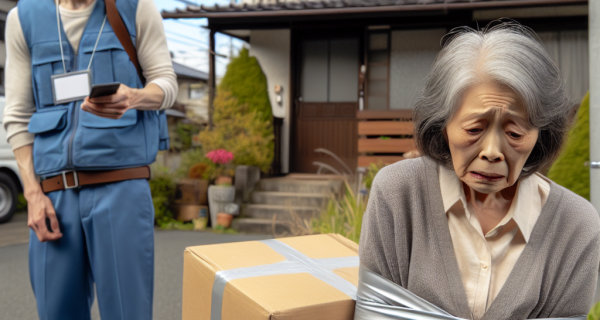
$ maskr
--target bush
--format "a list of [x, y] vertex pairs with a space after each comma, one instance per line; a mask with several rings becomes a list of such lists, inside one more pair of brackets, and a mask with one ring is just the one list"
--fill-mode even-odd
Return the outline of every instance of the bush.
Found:
[[357, 243], [359, 242], [363, 215], [366, 209], [367, 201], [367, 195], [361, 193], [357, 194], [353, 192], [347, 180], [345, 186], [345, 195], [340, 199], [332, 198], [325, 209], [318, 218], [313, 219], [311, 222], [312, 232], [324, 234], [328, 233], [338, 233]]
[[[255, 112], [262, 121], [272, 123], [272, 111], [269, 99], [266, 78], [256, 58], [249, 56], [249, 52], [247, 48], [242, 48], [237, 57], [233, 58], [227, 67], [227, 70], [219, 85], [220, 90], [228, 92], [238, 100], [239, 104], [246, 104], [249, 112]], [[272, 135], [272, 127], [270, 127], [270, 132]]]
[[587, 320], [600, 320], [600, 303], [598, 303], [594, 305], [590, 311], [587, 317]]
[[584, 165], [586, 161], [589, 161], [589, 92], [583, 99], [579, 108], [575, 124], [569, 133], [565, 149], [550, 169], [548, 173], [548, 178], [581, 196], [589, 200], [590, 198], [590, 180], [589, 167]]
[[[267, 172], [273, 160], [274, 152], [274, 139], [271, 120], [265, 122], [256, 110], [252, 110], [248, 104], [242, 103], [228, 91], [220, 90], [214, 102], [214, 129], [200, 132], [199, 138], [202, 148], [206, 152], [219, 149], [224, 149], [234, 154], [233, 165], [251, 165], [259, 167], [261, 171]], [[206, 174], [210, 176], [216, 168], [211, 162]]]
[[170, 141], [171, 147], [172, 149], [181, 150], [186, 150], [192, 147], [192, 140], [193, 136], [197, 134], [200, 130], [199, 125], [190, 123], [177, 123], [175, 128], [174, 133]]
[[174, 197], [176, 186], [175, 182], [169, 173], [167, 168], [161, 167], [154, 167], [153, 176], [149, 182], [152, 196], [155, 213], [155, 219], [158, 226], [162, 227], [174, 221], [174, 216], [170, 209], [170, 205], [172, 202]]
[[367, 168], [367, 170], [363, 179], [363, 182], [368, 191], [371, 189], [372, 183], [376, 175], [382, 168], [386, 166], [386, 165], [380, 162], [378, 163], [371, 163]]

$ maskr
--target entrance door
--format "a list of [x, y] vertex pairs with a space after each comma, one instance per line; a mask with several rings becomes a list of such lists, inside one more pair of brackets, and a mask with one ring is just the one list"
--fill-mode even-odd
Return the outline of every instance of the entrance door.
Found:
[[296, 100], [294, 119], [294, 142], [292, 146], [292, 155], [291, 168], [293, 172], [314, 173], [318, 168], [312, 162], [321, 162], [332, 166], [342, 173], [342, 166], [331, 157], [322, 153], [314, 152], [318, 148], [324, 148], [336, 154], [347, 166], [353, 170], [357, 167], [357, 131], [356, 112], [358, 108], [358, 83], [360, 63], [359, 58], [359, 38], [335, 38], [311, 40], [303, 40], [301, 45], [300, 72], [300, 86], [299, 95]]

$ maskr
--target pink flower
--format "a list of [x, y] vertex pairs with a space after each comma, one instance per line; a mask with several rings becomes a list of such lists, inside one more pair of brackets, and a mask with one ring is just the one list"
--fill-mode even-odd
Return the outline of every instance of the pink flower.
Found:
[[206, 158], [207, 156], [213, 163], [218, 164], [226, 164], [233, 160], [234, 157], [232, 152], [227, 151], [223, 149], [219, 149], [217, 150], [213, 150], [206, 154]]

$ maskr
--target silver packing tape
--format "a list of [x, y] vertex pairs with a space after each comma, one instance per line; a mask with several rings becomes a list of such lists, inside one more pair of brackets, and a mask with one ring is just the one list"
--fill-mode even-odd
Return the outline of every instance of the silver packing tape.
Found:
[[268, 246], [287, 259], [277, 263], [257, 266], [220, 271], [216, 272], [212, 291], [211, 304], [211, 320], [220, 320], [222, 313], [223, 294], [226, 284], [230, 281], [238, 279], [264, 276], [275, 275], [304, 273], [308, 273], [344, 293], [356, 301], [356, 286], [333, 272], [336, 269], [348, 267], [356, 267], [360, 264], [358, 256], [334, 258], [312, 259], [303, 254], [290, 246], [280, 241], [273, 239], [260, 241]]
[[[461, 318], [455, 317], [440, 308], [421, 298], [404, 288], [361, 265], [359, 272], [359, 282], [354, 320], [468, 320]], [[586, 320], [585, 316], [581, 317], [560, 318], [544, 319], [537, 320]]]

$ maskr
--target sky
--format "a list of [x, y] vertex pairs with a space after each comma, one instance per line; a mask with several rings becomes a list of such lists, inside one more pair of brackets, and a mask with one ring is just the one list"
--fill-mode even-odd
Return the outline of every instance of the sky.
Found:
[[[207, 19], [164, 19], [163, 23], [167, 39], [169, 50], [174, 54], [174, 61], [203, 71], [208, 72], [208, 62], [209, 30], [202, 27], [208, 24]], [[245, 42], [219, 33], [215, 35], [215, 51], [220, 54], [227, 56], [227, 58], [217, 57], [216, 64], [216, 69], [217, 77], [221, 77], [225, 73], [231, 52], [235, 56], [242, 47]], [[184, 9], [189, 4], [203, 5], [224, 4], [229, 4], [230, 0], [153, 0], [160, 11], [165, 10], [170, 11], [176, 8]]]

